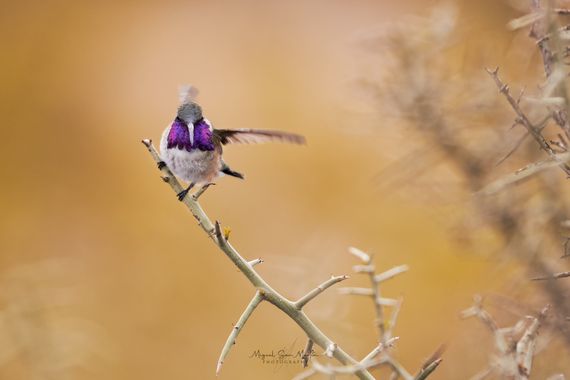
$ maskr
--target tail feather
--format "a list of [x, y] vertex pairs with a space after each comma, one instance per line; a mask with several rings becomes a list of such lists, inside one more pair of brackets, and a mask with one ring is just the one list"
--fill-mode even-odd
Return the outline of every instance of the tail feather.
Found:
[[228, 166], [224, 163], [221, 169], [221, 172], [227, 175], [242, 179], [246, 178], [244, 176], [244, 175], [238, 172], [234, 171]]

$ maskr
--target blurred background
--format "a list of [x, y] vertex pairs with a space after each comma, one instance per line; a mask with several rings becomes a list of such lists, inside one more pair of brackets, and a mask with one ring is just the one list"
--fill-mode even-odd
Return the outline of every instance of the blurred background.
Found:
[[[457, 317], [477, 293], [517, 298], [520, 287], [533, 294], [531, 283], [516, 281], [520, 263], [495, 255], [499, 245], [491, 235], [481, 247], [467, 242], [470, 227], [462, 228], [470, 192], [460, 188], [455, 174], [438, 158], [432, 162], [440, 168], [420, 177], [397, 166], [402, 152], [414, 152], [417, 143], [391, 114], [381, 111], [366, 85], [381, 73], [391, 45], [371, 38], [395, 26], [406, 29], [415, 25], [414, 17], [431, 15], [437, 1], [108, 1], [4, 1], [0, 22], [3, 56], [0, 73], [3, 146], [0, 231], [0, 369], [1, 379], [214, 379], [217, 357], [229, 332], [255, 290], [207, 238], [164, 183], [140, 140], [149, 137], [156, 142], [177, 111], [177, 85], [190, 82], [201, 90], [198, 100], [215, 127], [279, 129], [307, 135], [308, 145], [229, 146], [224, 153], [233, 169], [246, 173], [246, 182], [223, 177], [200, 201], [209, 215], [232, 229], [231, 241], [246, 258], [264, 258], [257, 270], [282, 294], [296, 299], [333, 274], [349, 274], [356, 260], [346, 253], [349, 245], [374, 253], [379, 270], [406, 263], [412, 269], [386, 285], [384, 295], [405, 298], [395, 333], [400, 339], [394, 354], [412, 373], [442, 344], [447, 345], [444, 360], [433, 379], [464, 379], [484, 368], [492, 351], [492, 339], [479, 322]], [[512, 47], [527, 35], [509, 33], [505, 24], [522, 13], [510, 4], [488, 0], [449, 2], [458, 31], [452, 39], [457, 49], [447, 58], [454, 67], [482, 72], [485, 66], [501, 65], [513, 81], [540, 75], [540, 56], [533, 50]], [[302, 370], [298, 365], [264, 364], [250, 354], [292, 347], [300, 351], [306, 342], [302, 331], [275, 308], [263, 303], [249, 322], [224, 365], [220, 379], [289, 379]], [[308, 307], [308, 313], [323, 330], [355, 357], [363, 357], [375, 344], [373, 307], [366, 299], [351, 298], [329, 291]], [[555, 341], [555, 355], [537, 357], [536, 378], [570, 370], [567, 351]], [[511, 123], [491, 113], [488, 120], [505, 132]], [[501, 102], [488, 76], [489, 102]], [[362, 286], [365, 279], [353, 275], [346, 286]], [[513, 323], [520, 316], [505, 314], [504, 324]]]

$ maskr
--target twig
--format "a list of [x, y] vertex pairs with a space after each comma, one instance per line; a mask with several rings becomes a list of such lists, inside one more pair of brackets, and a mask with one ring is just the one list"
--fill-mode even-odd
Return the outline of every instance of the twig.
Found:
[[374, 290], [366, 288], [341, 288], [337, 291], [341, 294], [355, 296], [362, 296], [369, 297], [373, 299], [375, 305], [386, 306], [395, 306], [398, 304], [398, 300], [392, 299], [394, 298], [376, 297], [374, 294]]
[[216, 184], [214, 183], [207, 183], [198, 190], [192, 197], [194, 201], [198, 201], [199, 197], [211, 186]]
[[[537, 142], [542, 149], [555, 161], [558, 159], [556, 153], [541, 133], [539, 129], [532, 124], [517, 102], [510, 93], [508, 85], [504, 84], [498, 75], [498, 66], [495, 70], [486, 69], [495, 82], [499, 90], [505, 97], [519, 118], [517, 120], [524, 126]], [[559, 163], [561, 168], [567, 175], [570, 175], [570, 167], [563, 163]]]
[[374, 276], [374, 282], [379, 283], [383, 282], [409, 270], [409, 267], [406, 265], [401, 265], [396, 267], [395, 267]]
[[292, 380], [305, 380], [316, 374], [317, 374], [317, 370], [313, 368], [311, 368], [295, 376]]
[[570, 238], [566, 238], [565, 242], [563, 244], [564, 253], [563, 254], [561, 257], [561, 258], [565, 258], [570, 257]]
[[379, 343], [367, 356], [362, 359], [361, 363], [370, 361], [385, 350], [394, 346], [395, 342], [400, 338], [398, 337], [392, 337], [385, 342], [387, 343]]
[[488, 312], [482, 308], [482, 297], [477, 294], [474, 298], [474, 305], [471, 307], [461, 312], [461, 318], [469, 318], [474, 316], [478, 318], [494, 333], [498, 330], [497, 324]]
[[[548, 40], [543, 38], [546, 34], [545, 29], [541, 24], [541, 19], [539, 19], [534, 22], [530, 31], [530, 37], [534, 38], [537, 42], [543, 61], [544, 69], [547, 78], [552, 74], [553, 55], [548, 44]], [[532, 9], [536, 13], [541, 13], [547, 15], [542, 10], [540, 6], [540, 0], [531, 0]]]
[[353, 247], [349, 247], [348, 252], [358, 258], [365, 263], [370, 263], [371, 260], [370, 255], [369, 255], [366, 253], [357, 248]]
[[397, 304], [393, 307], [388, 325], [388, 327], [386, 333], [386, 339], [388, 340], [392, 338], [393, 331], [395, 327], [403, 301], [403, 297], [400, 297]]
[[425, 380], [439, 365], [442, 361], [444, 359], [438, 358], [423, 368], [419, 372], [414, 379], [415, 380]]
[[530, 375], [536, 342], [538, 331], [542, 322], [545, 318], [550, 307], [548, 305], [543, 308], [539, 316], [533, 319], [532, 323], [526, 330], [523, 336], [516, 344], [516, 359], [518, 366], [519, 373], [522, 377], [522, 379], [527, 379]]
[[484, 187], [484, 188], [478, 192], [483, 195], [491, 195], [499, 192], [512, 185], [522, 181], [542, 171], [556, 166], [560, 166], [561, 163], [567, 163], [570, 159], [570, 153], [559, 153], [554, 160], [549, 158], [528, 164], [524, 167], [517, 170], [513, 173], [507, 175], [499, 179]]
[[309, 338], [307, 341], [307, 344], [303, 352], [302, 359], [302, 365], [305, 369], [307, 366], [311, 356], [314, 342]]
[[445, 349], [445, 345], [441, 345], [425, 362], [416, 376], [414, 380], [424, 380], [438, 367], [442, 360], [441, 356]]
[[386, 359], [386, 363], [392, 367], [393, 371], [397, 373], [399, 375], [405, 380], [414, 380], [414, 378], [398, 361], [391, 357], [387, 357]]
[[218, 375], [220, 371], [224, 361], [229, 352], [235, 343], [238, 335], [241, 331], [249, 318], [252, 314], [255, 309], [263, 299], [262, 292], [261, 294], [258, 290], [246, 308], [236, 324], [233, 328], [225, 343], [223, 347], [217, 364], [216, 371], [216, 375]]
[[538, 277], [532, 278], [532, 281], [535, 281], [550, 280], [563, 278], [570, 277], [570, 271], [566, 272], [563, 272], [555, 273], [549, 276], [543, 277]]
[[331, 278], [320, 285], [295, 302], [295, 306], [300, 310], [309, 302], [327, 289], [337, 283], [349, 278], [349, 276], [344, 275], [340, 276], [332, 276]]
[[[482, 300], [480, 296], [474, 297], [474, 306], [461, 313], [463, 317], [468, 317], [475, 316], [481, 319], [490, 329], [493, 333], [495, 338], [495, 345], [499, 352], [500, 356], [492, 361], [488, 368], [473, 377], [472, 380], [485, 378], [493, 372], [498, 372], [506, 378], [520, 380], [528, 380], [530, 374], [533, 358], [536, 354], [535, 349], [538, 330], [546, 316], [549, 309], [548, 305], [542, 309], [538, 317], [532, 317], [529, 325], [528, 318], [521, 320], [511, 327], [499, 328], [490, 315], [481, 306]], [[515, 338], [524, 330], [524, 333], [520, 339]]]
[[[190, 197], [185, 197], [182, 203], [186, 205], [200, 226], [220, 249], [244, 275], [257, 290], [263, 298], [286, 314], [306, 333], [307, 337], [311, 339], [319, 346], [324, 349], [333, 343], [307, 316], [302, 310], [298, 310], [294, 303], [274, 290], [234, 248], [223, 236], [219, 223], [213, 224], [197, 201]], [[176, 194], [180, 193], [184, 189], [166, 165], [160, 169], [162, 176]], [[355, 365], [359, 363], [345, 352], [342, 348], [337, 346], [332, 355], [343, 365]], [[142, 141], [157, 164], [162, 161], [151, 140], [147, 139]], [[360, 368], [354, 374], [361, 379], [373, 380], [375, 378], [364, 368]]]
[[375, 367], [386, 363], [388, 359], [384, 358], [379, 358], [381, 359], [374, 360], [364, 363], [358, 363], [353, 365], [345, 366], [333, 366], [329, 364], [324, 365], [320, 363], [316, 360], [313, 361], [313, 368], [318, 372], [328, 375], [352, 375], [359, 371], [366, 369]]
[[258, 264], [262, 264], [264, 262], [263, 259], [259, 258], [252, 260], [247, 263], [252, 266], [252, 267], [258, 265]]
[[371, 289], [367, 288], [348, 287], [346, 288], [339, 288], [338, 291], [341, 294], [346, 295], [350, 295], [367, 296], [371, 297], [373, 296], [373, 292]]
[[[392, 334], [402, 302], [402, 298], [398, 300], [381, 297], [380, 288], [380, 284], [406, 271], [410, 268], [406, 265], [401, 265], [392, 268], [379, 274], [375, 273], [375, 266], [372, 261], [372, 256], [356, 248], [350, 247], [349, 252], [364, 262], [364, 265], [358, 265], [353, 268], [356, 272], [367, 274], [370, 284], [370, 288], [343, 288], [339, 289], [340, 293], [345, 294], [365, 296], [372, 298], [375, 307], [376, 315], [376, 323], [379, 334], [379, 343], [360, 363], [364, 363], [372, 359], [376, 356], [383, 352], [381, 359], [392, 368], [393, 372], [390, 379], [396, 379], [401, 377], [405, 380], [414, 380], [414, 378], [400, 363], [387, 352], [383, 353], [384, 350], [392, 345], [396, 338], [392, 338]], [[391, 318], [387, 327], [384, 312], [384, 306], [388, 306], [393, 307]], [[429, 373], [425, 374], [425, 378], [435, 369], [436, 365]]]
[[[530, 134], [530, 133], [527, 129], [522, 137], [520, 137], [511, 149], [502, 158], [498, 160], [495, 166], [499, 166], [501, 164], [511, 156], [522, 144]], [[538, 124], [539, 131], [542, 131], [546, 126], [549, 120], [554, 116], [548, 115], [545, 119]], [[522, 124], [518, 121], [516, 119], [513, 125], [512, 125], [511, 129], [517, 125]], [[517, 100], [517, 104], [521, 103], [520, 102], [520, 96]], [[564, 139], [560, 136], [561, 140], [564, 141]]]

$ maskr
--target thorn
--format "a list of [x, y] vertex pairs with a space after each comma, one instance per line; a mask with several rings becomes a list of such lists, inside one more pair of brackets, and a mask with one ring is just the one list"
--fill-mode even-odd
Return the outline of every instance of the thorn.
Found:
[[161, 176], [161, 178], [164, 182], [168, 183], [170, 181], [170, 177], [166, 176]]
[[253, 267], [254, 266], [260, 264], [261, 264], [265, 261], [263, 259], [259, 258], [252, 260], [248, 262], [249, 265]]
[[165, 167], [167, 166], [165, 162], [163, 161], [159, 161], [157, 164], [159, 170], [161, 170]]
[[221, 229], [220, 223], [217, 221], [215, 221], [215, 235], [219, 243], [225, 242]]
[[152, 144], [152, 140], [150, 139], [143, 139], [142, 142], [147, 148], [150, 148]]
[[335, 351], [337, 347], [337, 344], [335, 343], [330, 343], [327, 347], [325, 352], [324, 355], [330, 358], [332, 358]]

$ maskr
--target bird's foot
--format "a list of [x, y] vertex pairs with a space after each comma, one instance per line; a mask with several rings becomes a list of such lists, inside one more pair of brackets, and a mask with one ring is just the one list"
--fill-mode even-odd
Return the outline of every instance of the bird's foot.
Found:
[[182, 191], [177, 194], [177, 197], [179, 201], [183, 201], [187, 194], [189, 190], [187, 189], [186, 189]]
[[187, 195], [189, 191], [193, 188], [194, 184], [195, 183], [191, 183], [186, 189], [182, 191], [177, 194], [177, 197], [179, 201], [183, 201]]
[[165, 162], [163, 161], [159, 161], [157, 165], [159, 170], [161, 170], [165, 167], [167, 166]]
[[194, 201], [197, 201], [198, 199], [210, 186], [215, 185], [215, 183], [208, 183], [204, 185], [203, 185], [192, 197]]

